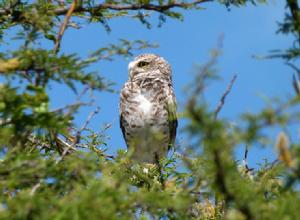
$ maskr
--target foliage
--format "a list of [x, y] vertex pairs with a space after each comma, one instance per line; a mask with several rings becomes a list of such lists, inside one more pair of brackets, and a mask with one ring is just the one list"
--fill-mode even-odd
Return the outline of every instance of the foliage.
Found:
[[[278, 160], [264, 163], [255, 171], [247, 166], [247, 150], [242, 163], [235, 159], [234, 150], [243, 145], [251, 146], [258, 144], [266, 146], [264, 130], [272, 126], [278, 126], [284, 130], [292, 123], [298, 122], [300, 118], [298, 110], [300, 89], [297, 75], [293, 78], [297, 97], [268, 106], [257, 114], [243, 114], [240, 125], [232, 127], [229, 121], [219, 119], [218, 115], [233, 84], [233, 80], [222, 98], [217, 110], [211, 110], [201, 95], [205, 90], [205, 86], [217, 77], [215, 66], [220, 53], [220, 48], [213, 50], [211, 59], [205, 64], [199, 67], [194, 81], [189, 87], [186, 104], [183, 116], [188, 122], [184, 131], [191, 137], [187, 149], [182, 146], [167, 159], [162, 160], [157, 164], [134, 164], [127, 153], [119, 150], [118, 155], [108, 155], [106, 151], [105, 130], [97, 133], [87, 128], [89, 122], [98, 109], [91, 113], [82, 127], [77, 129], [73, 122], [74, 113], [82, 106], [93, 104], [80, 101], [81, 96], [90, 91], [112, 91], [111, 85], [97, 72], [91, 72], [90, 67], [102, 60], [113, 61], [114, 56], [132, 56], [132, 51], [157, 46], [141, 40], [131, 41], [122, 38], [119, 44], [111, 44], [95, 50], [89, 57], [82, 57], [78, 54], [65, 54], [59, 51], [62, 37], [66, 28], [75, 28], [92, 23], [101, 23], [108, 32], [110, 29], [109, 20], [116, 17], [129, 16], [151, 28], [149, 11], [158, 13], [158, 25], [162, 25], [167, 18], [183, 20], [182, 10], [201, 9], [200, 6], [211, 0], [186, 1], [182, 2], [142, 0], [132, 1], [106, 1], [100, 4], [90, 0], [84, 1], [31, 1], [5, 0], [0, 2], [0, 39], [11, 47], [12, 43], [20, 42], [18, 48], [0, 52], [0, 70], [2, 83], [0, 85], [0, 146], [1, 150], [0, 173], [0, 219], [185, 219], [297, 219], [299, 210], [300, 150], [299, 144], [290, 142], [287, 134], [283, 132], [278, 135], [275, 146], [278, 150]], [[62, 84], [79, 96], [76, 102], [59, 109], [50, 109], [49, 89], [54, 82]], [[288, 11], [285, 21], [279, 26], [279, 32], [294, 34], [299, 43], [299, 9], [297, 1], [287, 0]], [[270, 57], [278, 57], [288, 60], [296, 60], [299, 56], [299, 44], [295, 43], [292, 48], [282, 53], [271, 54]], [[260, 3], [266, 1], [242, 0], [218, 0], [226, 7], [241, 6], [247, 3]], [[49, 48], [49, 42], [53, 43], [53, 48]], [[295, 65], [290, 64], [299, 72]]]

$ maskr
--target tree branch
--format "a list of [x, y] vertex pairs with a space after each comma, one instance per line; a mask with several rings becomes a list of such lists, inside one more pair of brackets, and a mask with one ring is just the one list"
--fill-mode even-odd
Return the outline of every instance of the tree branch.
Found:
[[[187, 8], [195, 6], [201, 3], [210, 2], [214, 0], [196, 0], [188, 3], [186, 2], [174, 2], [162, 5], [146, 4], [142, 4], [122, 5], [118, 5], [105, 3], [97, 5], [93, 7], [89, 8], [80, 6], [75, 8], [74, 12], [79, 12], [98, 11], [108, 9], [117, 11], [124, 10], [139, 10], [143, 9], [144, 10], [148, 10], [160, 12], [163, 12], [176, 7], [183, 8]], [[54, 13], [57, 15], [63, 15], [69, 9], [66, 7], [61, 7], [63, 8], [56, 9]]]
[[77, 3], [77, 0], [74, 0], [67, 12], [67, 13], [61, 26], [58, 34], [55, 41], [55, 45], [53, 50], [55, 54], [59, 51], [61, 39], [62, 39], [64, 32], [69, 22], [71, 16], [73, 12], [76, 7]]
[[237, 199], [235, 194], [231, 192], [226, 183], [226, 181], [225, 177], [226, 173], [223, 166], [220, 154], [220, 153], [217, 149], [213, 151], [214, 162], [216, 166], [216, 184], [222, 194], [224, 195], [225, 203], [228, 206], [231, 202], [235, 201], [238, 207], [237, 207], [245, 216], [246, 220], [250, 220], [254, 219], [252, 215], [252, 213], [248, 205], [244, 203], [239, 203], [238, 199]]
[[60, 162], [66, 155], [69, 151], [70, 150], [76, 147], [76, 146], [80, 141], [80, 137], [83, 130], [85, 130], [92, 118], [98, 113], [99, 113], [100, 109], [98, 106], [95, 110], [90, 113], [83, 125], [76, 133], [76, 134], [73, 139], [71, 144], [67, 144], [64, 150], [61, 155], [61, 156], [56, 162], [56, 164]]
[[215, 119], [217, 118], [218, 114], [221, 110], [225, 103], [225, 100], [227, 96], [230, 92], [235, 81], [237, 77], [236, 73], [231, 80], [225, 92], [222, 96], [220, 100], [219, 104], [216, 109], [214, 113], [215, 115]]
[[[76, 6], [73, 10], [74, 13], [98, 11], [108, 9], [116, 11], [129, 10], [144, 10], [162, 12], [166, 11], [172, 8], [188, 8], [199, 5], [199, 4], [207, 2], [211, 2], [214, 0], [193, 0], [195, 1], [187, 2], [176, 2], [176, 1], [165, 4], [160, 5], [150, 4], [135, 4], [121, 5], [105, 3], [99, 4], [92, 7], [89, 7], [80, 5]], [[50, 12], [58, 16], [63, 15], [64, 15], [71, 9], [73, 4], [72, 3], [71, 7], [66, 6], [62, 6], [57, 8]], [[0, 16], [9, 15], [13, 9], [9, 9], [1, 9], [0, 12]]]

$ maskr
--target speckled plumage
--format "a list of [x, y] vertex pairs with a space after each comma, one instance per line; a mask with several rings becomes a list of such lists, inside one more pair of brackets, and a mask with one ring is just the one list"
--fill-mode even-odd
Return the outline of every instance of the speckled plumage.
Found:
[[172, 74], [170, 65], [163, 58], [153, 54], [142, 54], [135, 58], [128, 66], [129, 74], [129, 78], [121, 92], [120, 99], [120, 124], [128, 149], [132, 151], [132, 158], [136, 161], [140, 162], [155, 163], [161, 158], [166, 155], [169, 148], [174, 145], [177, 125], [176, 108], [176, 102], [172, 84]]

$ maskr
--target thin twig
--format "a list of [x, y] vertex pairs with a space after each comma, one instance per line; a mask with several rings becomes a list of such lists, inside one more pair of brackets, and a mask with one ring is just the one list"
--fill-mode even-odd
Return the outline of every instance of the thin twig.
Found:
[[216, 119], [218, 115], [225, 103], [225, 100], [227, 96], [230, 92], [235, 81], [237, 77], [236, 73], [231, 80], [230, 83], [227, 88], [225, 92], [222, 96], [218, 105], [214, 113], [215, 119]]
[[61, 26], [60, 25], [60, 29], [55, 41], [55, 45], [53, 50], [55, 54], [59, 51], [61, 39], [62, 39], [64, 32], [69, 22], [71, 16], [76, 7], [77, 3], [77, 0], [74, 0], [67, 12], [67, 13]]
[[244, 156], [244, 160], [246, 161], [248, 156], [248, 146], [246, 144]]
[[82, 127], [77, 131], [74, 139], [72, 144], [68, 144], [67, 146], [62, 153], [60, 158], [55, 162], [58, 163], [66, 156], [70, 149], [75, 148], [80, 141], [80, 137], [83, 130], [85, 130], [91, 120], [94, 116], [96, 114], [100, 111], [100, 107], [97, 107], [95, 110], [90, 113]]
[[45, 149], [51, 149], [51, 145], [45, 141], [46, 142], [42, 141], [41, 141], [32, 134], [28, 137], [28, 141], [37, 146], [40, 146], [40, 148]]
[[59, 112], [63, 112], [65, 110], [71, 109], [76, 107], [83, 106], [90, 106], [94, 103], [92, 102], [74, 102], [76, 103], [69, 104], [62, 107], [57, 108], [50, 111], [52, 113]]
[[79, 134], [84, 130], [85, 130], [88, 125], [90, 121], [94, 116], [95, 114], [99, 113], [100, 109], [100, 107], [97, 107], [94, 111], [90, 113], [87, 119], [84, 124], [81, 128], [77, 133], [79, 133]]
[[[76, 103], [80, 103], [80, 99], [85, 95], [90, 88], [89, 86], [85, 86], [82, 92], [77, 96], [75, 104]], [[91, 100], [87, 103], [86, 104], [86, 105], [91, 106], [93, 105], [94, 101], [94, 100], [92, 97]], [[70, 106], [69, 111], [64, 114], [67, 115], [71, 115], [73, 108], [72, 110], [72, 106]], [[84, 102], [83, 105], [85, 104]]]
[[249, 175], [251, 178], [252, 176], [252, 171], [254, 170], [253, 168], [249, 168], [247, 159], [248, 157], [248, 151], [249, 153], [248, 148], [248, 147], [246, 144], [245, 151], [243, 161], [243, 165], [245, 169], [245, 173]]
[[100, 156], [102, 157], [111, 159], [115, 159], [115, 156], [104, 153], [104, 151], [99, 149], [96, 147], [92, 145], [91, 148], [88, 146], [80, 144], [77, 145], [77, 146], [88, 149], [91, 149], [95, 152]]
[[30, 196], [33, 196], [37, 190], [41, 185], [41, 181], [38, 182], [38, 183], [33, 186], [30, 192]]

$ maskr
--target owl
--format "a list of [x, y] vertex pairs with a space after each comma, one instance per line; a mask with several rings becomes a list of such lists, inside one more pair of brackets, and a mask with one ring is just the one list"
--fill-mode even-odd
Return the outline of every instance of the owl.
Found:
[[159, 159], [166, 156], [169, 149], [174, 145], [177, 127], [176, 102], [172, 84], [172, 73], [171, 68], [167, 61], [161, 57], [153, 54], [143, 54], [136, 57], [128, 66], [129, 77], [122, 90], [120, 96], [120, 103], [119, 107], [120, 115], [120, 126], [129, 151], [133, 160], [139, 163], [157, 163]]

